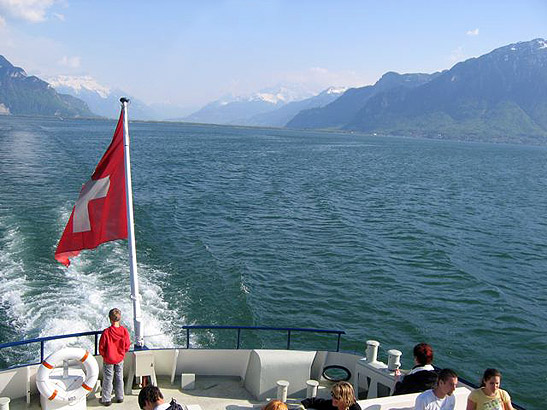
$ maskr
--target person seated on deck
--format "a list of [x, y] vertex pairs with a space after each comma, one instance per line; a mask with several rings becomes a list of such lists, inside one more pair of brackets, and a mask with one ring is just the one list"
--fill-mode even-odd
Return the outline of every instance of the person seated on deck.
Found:
[[481, 387], [471, 392], [468, 398], [467, 410], [514, 410], [509, 394], [505, 390], [500, 389], [501, 377], [501, 372], [492, 368], [488, 368], [484, 373], [481, 382]]
[[422, 392], [431, 388], [436, 384], [438, 374], [432, 364], [433, 358], [433, 350], [431, 346], [425, 343], [419, 343], [414, 347], [413, 352], [415, 365], [407, 375], [405, 375], [401, 381], [397, 381], [393, 395], [398, 395]]
[[271, 400], [267, 405], [263, 407], [263, 410], [288, 410], [288, 409], [287, 405], [283, 402], [279, 400]]
[[335, 383], [331, 390], [331, 395], [332, 399], [308, 398], [301, 402], [305, 408], [312, 408], [318, 410], [362, 410], [356, 402], [354, 391], [352, 384], [344, 381]]
[[176, 402], [173, 398], [170, 403], [165, 403], [163, 395], [158, 387], [150, 384], [142, 388], [138, 396], [138, 401], [140, 409], [145, 410], [187, 410], [187, 407]]
[[427, 390], [416, 397], [414, 410], [455, 410], [455, 398], [453, 394], [458, 384], [458, 376], [452, 369], [442, 369], [439, 373], [438, 380], [434, 388]]

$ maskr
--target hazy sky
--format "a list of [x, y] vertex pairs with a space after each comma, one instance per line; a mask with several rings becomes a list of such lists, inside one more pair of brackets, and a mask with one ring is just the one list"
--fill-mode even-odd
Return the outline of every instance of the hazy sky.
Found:
[[58, 75], [90, 75], [104, 86], [119, 88], [148, 103], [161, 102], [198, 106], [227, 94], [244, 95], [281, 84], [297, 83], [318, 91], [330, 86], [361, 86], [372, 84], [386, 71], [428, 73], [449, 68], [457, 62], [480, 55], [507, 44], [547, 36], [547, 0], [494, 1], [348, 0], [197, 0], [193, 1], [177, 0], [0, 0], [0, 54], [29, 73], [43, 77]]

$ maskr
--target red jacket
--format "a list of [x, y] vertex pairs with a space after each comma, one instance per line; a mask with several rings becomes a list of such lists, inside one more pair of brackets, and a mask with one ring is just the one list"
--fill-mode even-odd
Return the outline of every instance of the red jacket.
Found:
[[130, 349], [130, 340], [129, 333], [125, 327], [123, 326], [116, 327], [112, 325], [104, 330], [100, 338], [99, 345], [99, 353], [103, 358], [103, 362], [109, 364], [116, 364], [121, 362], [124, 360], [125, 354]]

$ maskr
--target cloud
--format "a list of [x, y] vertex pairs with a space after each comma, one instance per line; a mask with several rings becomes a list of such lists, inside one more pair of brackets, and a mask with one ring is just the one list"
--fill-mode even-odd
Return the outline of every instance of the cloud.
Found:
[[61, 21], [65, 21], [65, 16], [63, 14], [57, 13], [53, 13], [53, 16], [57, 18], [57, 19]]
[[71, 57], [63, 56], [58, 62], [58, 64], [64, 67], [73, 68], [79, 68], [80, 66], [80, 57]]
[[0, 14], [0, 28], [5, 26], [6, 22], [5, 24], [5, 20]]
[[46, 12], [57, 0], [0, 0], [0, 18], [5, 17], [10, 17], [35, 23], [45, 21], [46, 19]]
[[469, 36], [478, 36], [479, 34], [479, 28], [476, 28], [472, 30], [469, 30], [465, 33]]

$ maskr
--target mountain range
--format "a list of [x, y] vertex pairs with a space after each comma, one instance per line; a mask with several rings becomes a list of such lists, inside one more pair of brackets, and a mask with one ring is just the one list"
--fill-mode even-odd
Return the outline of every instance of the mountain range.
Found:
[[34, 76], [28, 76], [22, 68], [13, 66], [7, 59], [0, 55], [0, 114], [57, 116], [76, 117], [91, 117], [95, 116], [86, 103], [69, 95], [58, 93], [46, 82]]
[[71, 95], [86, 102], [92, 112], [100, 116], [108, 118], [117, 118], [119, 115], [120, 105], [119, 101], [121, 97], [129, 98], [131, 118], [141, 120], [158, 120], [163, 118], [152, 108], [145, 103], [137, 99], [132, 97], [123, 91], [118, 89], [111, 89], [96, 82], [92, 77], [86, 76], [61, 76], [47, 78], [48, 83], [59, 92]]
[[[359, 88], [343, 89], [330, 88], [317, 95], [307, 94], [290, 87], [279, 87], [263, 90], [250, 96], [224, 98], [210, 103], [186, 117], [177, 116], [178, 109], [164, 105], [156, 109], [136, 99], [132, 99], [131, 114], [134, 119], [168, 119], [206, 123], [355, 131], [373, 134], [412, 136], [432, 138], [541, 144], [547, 144], [547, 42], [541, 38], [530, 41], [514, 43], [494, 50], [487, 54], [458, 63], [448, 70], [431, 74], [386, 72], [375, 84]], [[109, 89], [98, 84], [90, 77], [60, 77], [48, 79], [49, 83], [34, 76], [28, 76], [23, 69], [13, 65], [0, 55], [0, 114], [51, 115], [77, 117], [101, 116], [115, 118], [118, 114], [120, 96], [127, 96], [122, 91]]]
[[301, 111], [307, 109], [322, 107], [337, 99], [341, 95], [345, 92], [346, 88], [336, 87], [329, 87], [329, 88], [314, 96], [301, 100], [289, 102], [271, 111], [254, 115], [245, 121], [245, 125], [256, 126], [283, 127], [296, 115]]
[[351, 89], [338, 99], [324, 107], [301, 112], [288, 122], [287, 127], [304, 128], [331, 128], [380, 134], [483, 141], [539, 143], [547, 144], [547, 42], [541, 38], [526, 42], [521, 42], [502, 47], [477, 58], [473, 58], [457, 64], [449, 70], [433, 74], [386, 74], [373, 86]]
[[348, 90], [342, 95], [334, 101], [322, 107], [304, 110], [298, 113], [291, 120], [286, 123], [287, 127], [298, 128], [342, 128], [357, 115], [359, 111], [367, 102], [372, 97], [383, 92], [398, 88], [403, 89], [416, 87], [426, 83], [439, 74], [400, 74], [393, 72], [388, 72], [381, 77], [374, 85], [358, 88], [353, 88]]
[[317, 95], [304, 90], [299, 90], [294, 86], [280, 86], [275, 88], [264, 90], [246, 97], [228, 97], [211, 102], [199, 110], [180, 120], [185, 121], [207, 123], [258, 126], [283, 127], [286, 123], [303, 109], [321, 107], [334, 100], [347, 89], [331, 87]]

